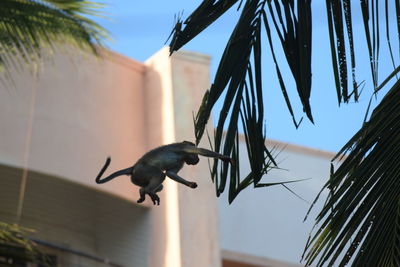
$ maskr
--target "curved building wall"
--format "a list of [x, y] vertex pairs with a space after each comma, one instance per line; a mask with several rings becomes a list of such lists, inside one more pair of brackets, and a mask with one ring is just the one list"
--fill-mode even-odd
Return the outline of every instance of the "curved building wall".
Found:
[[[57, 265], [51, 266], [110, 266], [101, 262], [108, 262], [121, 266], [148, 266], [149, 227], [150, 212], [148, 208], [133, 205], [128, 201], [120, 198], [116, 198], [109, 194], [92, 189], [67, 180], [37, 172], [29, 172], [29, 178], [27, 183], [23, 211], [19, 223], [27, 228], [36, 230], [30, 235], [42, 245], [42, 250], [56, 258]], [[21, 179], [21, 169], [0, 165], [1, 184], [0, 189], [0, 221], [14, 222], [15, 218]]]
[[[209, 85], [209, 57], [191, 52], [179, 52], [170, 57], [168, 48], [164, 48], [143, 64], [105, 50], [102, 61], [91, 57], [56, 55], [52, 61], [46, 61], [37, 77], [30, 73], [11, 70], [14, 83], [8, 81], [0, 85], [0, 175], [6, 177], [8, 168], [16, 170], [11, 179], [0, 179], [0, 188], [9, 193], [7, 181], [14, 183], [13, 193], [0, 194], [0, 221], [18, 222], [25, 226], [36, 228], [41, 239], [52, 244], [75, 248], [83, 252], [111, 259], [122, 266], [181, 267], [220, 266], [221, 261], [217, 228], [218, 217], [217, 202], [205, 159], [197, 166], [186, 166], [179, 174], [186, 179], [197, 182], [199, 186], [195, 190], [166, 178], [164, 189], [159, 194], [162, 203], [154, 208], [148, 197], [144, 204], [135, 204], [138, 197], [138, 187], [131, 184], [127, 175], [98, 186], [94, 180], [108, 155], [113, 158], [106, 174], [130, 166], [147, 151], [160, 145], [186, 140], [193, 141], [193, 112], [197, 111], [203, 92]], [[103, 266], [92, 262], [81, 266]], [[104, 215], [102, 208], [110, 209]], [[71, 263], [62, 266], [77, 266]]]
[[[113, 157], [109, 171], [125, 168], [132, 165], [148, 148], [146, 139], [143, 79], [145, 69], [142, 64], [110, 52], [105, 52], [103, 60], [90, 57], [68, 56], [57, 54], [52, 61], [46, 62], [36, 77], [28, 72], [13, 71], [12, 81], [8, 80], [0, 86], [0, 120], [1, 124], [0, 161], [4, 164], [33, 170], [66, 178], [86, 185], [95, 186], [94, 178], [104, 163], [107, 156]], [[128, 185], [129, 179], [120, 178], [121, 182], [108, 184], [99, 188], [129, 199], [136, 200], [137, 190]]]
[[[248, 256], [248, 262], [263, 262], [263, 266], [301, 266], [300, 261], [306, 242], [313, 225], [315, 216], [327, 194], [322, 194], [320, 200], [312, 211], [308, 219], [304, 223], [303, 221], [311, 204], [329, 177], [330, 161], [334, 157], [333, 153], [272, 141], [267, 141], [268, 147], [274, 151], [279, 169], [271, 170], [266, 176], [262, 178], [261, 182], [268, 183], [299, 180], [306, 179], [303, 181], [287, 184], [288, 187], [301, 197], [301, 199], [282, 186], [276, 186], [257, 188], [251, 186], [240, 193], [230, 206], [228, 205], [227, 194], [223, 194], [219, 200], [220, 219], [219, 224], [222, 255], [226, 262], [232, 261], [236, 262], [239, 254], [244, 262]], [[245, 154], [240, 160], [242, 175], [249, 173], [250, 167]], [[243, 139], [240, 144], [240, 148], [245, 151], [245, 143]], [[223, 267], [235, 266], [227, 263]]]

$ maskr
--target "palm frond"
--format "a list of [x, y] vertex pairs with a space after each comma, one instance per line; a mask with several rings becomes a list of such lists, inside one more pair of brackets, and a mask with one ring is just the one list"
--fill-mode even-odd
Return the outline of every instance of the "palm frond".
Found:
[[[354, 39], [352, 25], [352, 9], [350, 0], [337, 1], [333, 0], [326, 0], [328, 23], [333, 70], [335, 79], [338, 100], [339, 104], [342, 102], [348, 103], [351, 97], [354, 96], [354, 100], [358, 102], [360, 83], [357, 82], [355, 73], [356, 69], [356, 58], [354, 48]], [[361, 0], [359, 6], [361, 11], [367, 48], [373, 86], [375, 89], [378, 85], [379, 64], [381, 41], [381, 25], [380, 17], [382, 12], [380, 10], [381, 4], [376, 0]], [[397, 25], [398, 37], [400, 33], [399, 21], [400, 7], [398, 0], [391, 3], [387, 0], [385, 0], [384, 7], [385, 27], [386, 42], [387, 40], [389, 55], [394, 69], [395, 63], [392, 46], [392, 39], [390, 17], [390, 9], [394, 10], [397, 21]], [[352, 91], [349, 90], [349, 82], [352, 82]]]
[[[10, 259], [26, 262], [32, 262], [39, 263], [44, 266], [50, 266], [49, 262], [45, 255], [40, 251], [36, 243], [32, 241], [27, 237], [34, 231], [33, 230], [22, 227], [18, 225], [5, 223], [0, 221], [0, 255], [7, 260]], [[3, 263], [7, 266], [12, 263], [9, 262]], [[0, 265], [1, 265], [2, 261], [0, 259]]]
[[[354, 47], [354, 41], [352, 25], [352, 12], [350, 0], [339, 1], [327, 0], [326, 3], [329, 33], [332, 61], [332, 65], [334, 74], [338, 101], [339, 105], [343, 100], [346, 104], [354, 93], [354, 100], [357, 101], [359, 96], [358, 88], [359, 86], [357, 82], [355, 73], [356, 65]], [[353, 87], [353, 91], [349, 92], [348, 86], [349, 70], [347, 55], [348, 50], [350, 55], [350, 67]]]
[[[295, 6], [295, 1], [268, 1], [269, 13], [271, 17], [283, 49], [286, 59], [296, 83], [297, 91], [303, 106], [303, 109], [310, 121], [313, 122], [310, 103], [309, 102], [311, 90], [311, 70], [312, 26], [311, 0], [301, 0]], [[284, 86], [282, 85], [280, 73], [278, 73], [283, 94], [288, 105], [289, 110], [294, 118]], [[280, 72], [275, 57], [273, 56], [277, 68], [277, 72]], [[272, 53], [274, 53], [271, 40], [269, 40]], [[265, 25], [268, 32], [270, 26]], [[296, 128], [298, 125], [293, 117]], [[267, 24], [267, 19], [263, 21]]]
[[[195, 119], [195, 129], [196, 143], [200, 142], [213, 107], [224, 93], [223, 105], [219, 116], [214, 138], [214, 149], [234, 158], [237, 165], [230, 169], [229, 165], [223, 162], [221, 166], [215, 160], [211, 172], [216, 188], [216, 192], [218, 196], [225, 190], [229, 174], [229, 202], [232, 202], [239, 192], [251, 184], [258, 188], [262, 177], [272, 167], [277, 166], [272, 154], [265, 145], [265, 128], [261, 63], [262, 44], [261, 39], [263, 26], [265, 28], [272, 50], [271, 34], [269, 16], [274, 20], [274, 27], [280, 37], [281, 43], [297, 86], [297, 90], [303, 105], [305, 112], [312, 122], [311, 109], [309, 103], [311, 84], [311, 16], [310, 1], [302, 1], [295, 10], [294, 1], [284, 1], [282, 7], [285, 15], [279, 14], [277, 20], [272, 10], [271, 1], [259, 0], [249, 0], [244, 3], [241, 11], [241, 15], [226, 46], [211, 88], [205, 94]], [[174, 35], [170, 45], [170, 51], [173, 52], [192, 39], [233, 5], [237, 1], [211, 1], [205, 0], [189, 17], [184, 23], [185, 26], [182, 30], [182, 22], [178, 21], [173, 31]], [[241, 181], [240, 176], [238, 134], [239, 129], [243, 131], [246, 142], [247, 153], [251, 167], [251, 172]], [[300, 124], [296, 121], [275, 55], [274, 60], [283, 95], [296, 127]], [[267, 14], [265, 9], [267, 2], [271, 13]], [[281, 10], [280, 4], [275, 1], [275, 8]], [[286, 18], [284, 23], [281, 18]], [[263, 185], [273, 185], [273, 183]]]
[[49, 0], [45, 1], [35, 0], [3, 0], [0, 9], [0, 66], [7, 67], [14, 65], [20, 65], [29, 64], [41, 58], [44, 47], [51, 50], [57, 45], [67, 45], [95, 53], [97, 52], [97, 46], [102, 44], [102, 40], [107, 37], [107, 32], [101, 27], [93, 21], [85, 17], [88, 15], [98, 15], [101, 5], [95, 3], [90, 1], [74, 0]]
[[[223, 106], [218, 119], [213, 148], [234, 158], [237, 164], [231, 168], [224, 162], [220, 167], [215, 160], [211, 171], [217, 194], [222, 193], [229, 180], [229, 203], [233, 200], [241, 190], [252, 184], [256, 187], [271, 186], [275, 183], [261, 183], [261, 177], [276, 165], [272, 153], [265, 148], [265, 123], [264, 125], [261, 68], [261, 31], [264, 27], [281, 90], [296, 127], [298, 126], [278, 60], [275, 54], [274, 32], [278, 38], [296, 84], [296, 88], [304, 110], [309, 119], [313, 121], [309, 100], [311, 91], [311, 1], [280, 1], [246, 0], [240, 17], [225, 49], [212, 86], [206, 93], [195, 119], [195, 132], [197, 144], [202, 138], [207, 121], [216, 102], [224, 95]], [[316, 262], [319, 267], [325, 264], [331, 266], [337, 263], [341, 266], [351, 261], [356, 266], [400, 266], [400, 167], [398, 163], [400, 159], [400, 82], [397, 81], [361, 128], [337, 155], [343, 159], [336, 172], [332, 163], [331, 176], [323, 188], [331, 192], [316, 220], [317, 227], [307, 244], [304, 257], [308, 266]], [[386, 82], [400, 71], [395, 62], [392, 44], [397, 42], [399, 46], [400, 26], [400, 1], [395, 1], [361, 0], [359, 4], [363, 22], [373, 87], [377, 93]], [[351, 98], [358, 101], [360, 84], [356, 79], [356, 54], [354, 41], [352, 0], [326, 0], [326, 7], [332, 62], [338, 102], [348, 103]], [[205, 0], [184, 24], [178, 20], [171, 45], [171, 52], [180, 48], [213, 22], [236, 2]], [[395, 71], [378, 87], [378, 75], [382, 28], [381, 21], [385, 23], [386, 40], [391, 61]], [[244, 179], [240, 179], [238, 129], [243, 130], [251, 171]], [[392, 42], [391, 25], [397, 26], [396, 42]], [[389, 15], [395, 13], [396, 24], [389, 22]], [[384, 4], [384, 20], [380, 20], [382, 3]]]
[[[233, 6], [238, 0], [221, 0], [217, 1], [213, 0], [204, 0], [194, 12], [183, 22], [179, 18], [172, 32], [173, 36], [172, 40], [170, 44], [170, 51], [171, 55], [173, 52], [178, 50], [184, 45], [195, 37], [210, 25]], [[182, 30], [182, 24], [186, 25]]]
[[400, 100], [400, 81], [397, 81], [373, 112], [370, 118], [342, 149], [336, 158], [346, 155], [338, 169], [332, 173], [330, 178], [323, 188], [331, 192], [323, 208], [318, 215], [316, 221], [317, 229], [307, 244], [305, 260], [307, 267], [317, 261], [317, 266], [330, 265], [336, 265], [343, 266], [351, 260], [354, 266], [400, 266], [400, 164], [400, 108], [398, 104]]
[[[268, 169], [264, 159], [270, 155], [265, 145], [265, 138], [263, 125], [264, 119], [260, 57], [261, 53], [260, 37], [261, 27], [261, 10], [263, 6], [262, 1], [248, 1], [243, 8], [242, 14], [231, 36], [222, 58], [213, 84], [210, 89], [206, 104], [202, 113], [198, 113], [196, 119], [196, 139], [200, 138], [212, 108], [226, 87], [226, 94], [215, 132], [214, 149], [228, 155], [232, 154], [236, 164], [235, 168], [230, 171], [229, 202], [231, 202], [241, 190], [251, 183], [257, 184]], [[244, 180], [240, 181], [238, 130], [242, 125], [246, 139], [254, 142], [247, 142], [247, 151], [251, 164], [251, 172]], [[228, 175], [228, 164], [223, 163], [219, 170], [218, 162], [215, 160], [212, 173], [216, 182], [218, 195], [224, 191]], [[228, 127], [224, 136], [225, 124]], [[273, 163], [273, 158], [269, 159]]]

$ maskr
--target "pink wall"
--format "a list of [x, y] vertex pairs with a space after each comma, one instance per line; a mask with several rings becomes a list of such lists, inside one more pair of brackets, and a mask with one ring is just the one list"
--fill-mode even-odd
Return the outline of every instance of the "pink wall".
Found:
[[[0, 85], [0, 163], [64, 178], [129, 200], [136, 205], [138, 197], [138, 188], [130, 183], [128, 177], [122, 177], [103, 185], [95, 184], [94, 179], [108, 155], [113, 158], [107, 173], [131, 166], [140, 156], [150, 149], [163, 144], [194, 139], [192, 115], [198, 109], [204, 90], [209, 87], [209, 57], [195, 53], [181, 52], [169, 57], [168, 49], [164, 48], [143, 64], [105, 50], [102, 61], [91, 57], [56, 55], [53, 61], [46, 62], [37, 79], [28, 72], [13, 72], [14, 87], [10, 81]], [[208, 171], [207, 162], [204, 158], [201, 164], [184, 168], [179, 174], [186, 179], [197, 182], [199, 187], [194, 190], [167, 179], [164, 184], [165, 188], [160, 194], [161, 205], [151, 209], [149, 260], [151, 267], [187, 267], [220, 266], [220, 254], [217, 229], [218, 221], [217, 202]], [[148, 201], [144, 206], [153, 207]]]
[[[15, 87], [6, 82], [5, 86], [0, 87], [0, 119], [2, 126], [0, 148], [0, 162], [14, 166], [23, 167], [72, 180], [90, 186], [95, 186], [94, 178], [108, 156], [113, 157], [109, 171], [130, 166], [138, 157], [148, 149], [145, 128], [143, 81], [144, 68], [142, 64], [113, 53], [107, 52], [105, 59], [100, 61], [93, 58], [73, 58], [57, 54], [53, 62], [47, 62], [36, 80], [30, 73], [15, 73], [14, 77]], [[99, 188], [129, 199], [135, 199], [132, 188], [127, 179], [122, 178], [116, 183], [110, 183]]]

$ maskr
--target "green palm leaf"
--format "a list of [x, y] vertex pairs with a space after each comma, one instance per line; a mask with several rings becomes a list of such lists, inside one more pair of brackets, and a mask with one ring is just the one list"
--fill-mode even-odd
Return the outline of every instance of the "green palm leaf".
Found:
[[44, 47], [49, 50], [53, 50], [55, 46], [67, 45], [95, 53], [97, 50], [97, 46], [102, 44], [102, 41], [107, 35], [106, 31], [97, 24], [84, 16], [91, 15], [99, 15], [99, 11], [100, 5], [90, 1], [74, 0], [49, 0], [45, 1], [33, 0], [3, 0], [0, 7], [0, 67], [8, 67], [14, 65], [24, 65], [33, 63], [42, 57]]
[[[400, 81], [397, 81], [373, 112], [370, 119], [343, 148], [336, 157], [347, 155], [337, 170], [332, 173], [330, 178], [323, 188], [330, 191], [329, 198], [320, 212], [316, 222], [319, 227], [315, 232], [307, 245], [306, 265], [310, 265], [318, 259], [318, 267], [326, 263], [331, 266], [339, 260], [341, 265], [346, 264], [351, 258], [356, 266], [400, 266], [400, 220], [400, 108], [398, 104], [400, 100]], [[341, 255], [346, 255], [340, 259]]]
[[[224, 162], [221, 166], [215, 161], [211, 171], [218, 196], [229, 184], [229, 202], [233, 200], [241, 190], [252, 184], [256, 187], [262, 187], [261, 177], [277, 164], [265, 145], [265, 127], [264, 123], [261, 70], [261, 32], [264, 27], [281, 90], [296, 127], [300, 124], [296, 119], [281, 70], [280, 63], [275, 55], [276, 44], [273, 40], [277, 36], [296, 84], [296, 88], [304, 110], [309, 119], [313, 120], [309, 99], [311, 91], [311, 1], [303, 0], [293, 1], [262, 1], [248, 0], [240, 2], [241, 16], [227, 44], [212, 86], [205, 94], [195, 120], [195, 132], [197, 143], [202, 138], [207, 121], [216, 102], [223, 96], [223, 106], [219, 116], [213, 146], [215, 150], [231, 155], [238, 164], [230, 168]], [[315, 230], [307, 244], [304, 257], [307, 265], [313, 264], [330, 266], [337, 263], [341, 266], [351, 261], [356, 266], [400, 266], [400, 155], [400, 83], [396, 82], [360, 130], [343, 148], [337, 155], [344, 157], [335, 172], [332, 164], [331, 176], [324, 188], [330, 190], [330, 195], [317, 218]], [[361, 14], [373, 86], [377, 92], [392, 78], [398, 74], [400, 67], [396, 67], [392, 44], [399, 45], [400, 27], [400, 1], [361, 0], [356, 4], [349, 0], [326, 0], [327, 24], [329, 34], [333, 71], [338, 102], [348, 103], [352, 97], [358, 101], [360, 84], [356, 79], [356, 59], [353, 25], [353, 7], [358, 7]], [[191, 40], [238, 1], [205, 0], [185, 22], [179, 21], [173, 31], [174, 36], [171, 43], [171, 53]], [[378, 75], [382, 28], [385, 32], [390, 59], [395, 71], [378, 87]], [[240, 179], [238, 128], [244, 133], [247, 153], [251, 166], [251, 172]], [[379, 20], [383, 10], [384, 20]], [[275, 183], [265, 183], [269, 187]]]
[[[212, 0], [204, 0], [194, 12], [183, 22], [179, 18], [172, 32], [173, 36], [172, 40], [170, 44], [170, 50], [171, 54], [179, 49], [184, 45], [191, 40], [210, 25], [234, 5], [238, 0], [222, 0], [218, 1]], [[185, 24], [185, 28], [181, 30], [182, 24]]]
[[[32, 233], [33, 230], [21, 227], [21, 226], [13, 224], [8, 224], [0, 221], [0, 256], [5, 257], [5, 259], [11, 258], [15, 260], [39, 263], [44, 266], [50, 266], [50, 262], [46, 257], [39, 249], [36, 243], [32, 241], [27, 236]], [[5, 263], [7, 267], [10, 265]]]
[[[195, 119], [195, 133], [197, 144], [202, 137], [212, 109], [220, 97], [224, 94], [223, 106], [216, 127], [213, 146], [215, 150], [232, 156], [237, 164], [234, 168], [230, 169], [229, 165], [224, 163], [220, 166], [218, 161], [214, 161], [211, 173], [216, 186], [216, 192], [218, 196], [224, 191], [229, 177], [229, 202], [232, 202], [239, 192], [252, 183], [257, 188], [264, 174], [272, 167], [276, 167], [276, 163], [271, 153], [265, 145], [265, 128], [261, 63], [261, 57], [262, 49], [261, 38], [263, 27], [271, 41], [270, 23], [268, 16], [274, 21], [273, 27], [279, 34], [282, 46], [297, 85], [297, 90], [307, 116], [312, 120], [311, 109], [309, 103], [311, 84], [311, 30], [310, 1], [303, 1], [295, 11], [294, 1], [285, 1], [282, 5], [285, 15], [285, 22], [281, 22], [282, 14], [276, 19], [269, 1], [250, 0], [245, 2], [241, 11], [241, 15], [223, 53], [213, 84], [204, 96], [203, 100]], [[231, 7], [237, 1], [204, 1], [201, 5], [194, 11], [184, 23], [185, 27], [182, 30], [182, 21], [178, 22], [173, 32], [173, 36], [170, 46], [171, 53], [179, 48], [193, 38]], [[241, 181], [240, 176], [238, 134], [239, 129], [243, 130], [246, 141], [247, 153], [251, 166], [251, 172]], [[282, 90], [287, 104], [296, 126], [298, 126], [287, 94], [285, 85], [281, 76], [279, 67], [274, 54], [274, 59]], [[267, 3], [271, 12], [267, 13], [266, 7]], [[284, 24], [291, 25], [286, 30]], [[299, 31], [307, 32], [299, 36]], [[275, 8], [281, 7], [275, 2]]]

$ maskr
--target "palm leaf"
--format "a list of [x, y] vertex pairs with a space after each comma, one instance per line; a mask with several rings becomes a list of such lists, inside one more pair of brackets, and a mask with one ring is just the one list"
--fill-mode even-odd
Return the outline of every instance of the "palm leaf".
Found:
[[[279, 21], [285, 18], [279, 25], [273, 12], [268, 15], [265, 9], [267, 2], [271, 10], [270, 1], [254, 0], [249, 0], [244, 3], [241, 11], [241, 15], [233, 31], [224, 51], [212, 86], [205, 94], [201, 105], [195, 118], [195, 129], [196, 143], [200, 142], [213, 107], [224, 93], [223, 104], [216, 127], [213, 146], [215, 150], [232, 156], [237, 164], [233, 169], [226, 163], [221, 164], [215, 160], [211, 169], [212, 178], [216, 186], [216, 192], [218, 196], [223, 192], [229, 179], [229, 202], [233, 201], [239, 192], [252, 183], [256, 188], [261, 182], [261, 178], [271, 167], [275, 167], [276, 163], [271, 152], [267, 149], [266, 145], [262, 79], [261, 75], [262, 29], [264, 27], [270, 41], [271, 33], [268, 16], [274, 20], [274, 28], [280, 37], [281, 43], [297, 86], [297, 90], [303, 105], [305, 113], [312, 120], [311, 109], [309, 103], [311, 84], [311, 22], [310, 1], [302, 1], [295, 11], [294, 1], [285, 1], [281, 4], [285, 14], [279, 14]], [[211, 1], [205, 0], [189, 17], [184, 23], [184, 29], [179, 19], [173, 31], [173, 36], [170, 46], [171, 53], [192, 39], [232, 6], [237, 1]], [[240, 177], [240, 169], [238, 157], [240, 153], [238, 143], [238, 129], [243, 131], [246, 142], [247, 153], [251, 167], [251, 171], [242, 181]], [[300, 124], [295, 119], [294, 114], [278, 64], [274, 54], [274, 61], [285, 100], [296, 127]], [[275, 0], [274, 7], [281, 9], [280, 4]], [[299, 34], [300, 30], [306, 34]]]
[[[311, 89], [311, 52], [312, 44], [311, 40], [312, 34], [312, 25], [311, 0], [304, 0], [302, 1], [297, 1], [296, 10], [294, 1], [268, 1], [268, 7], [276, 30], [288, 63], [296, 83], [297, 91], [303, 106], [304, 111], [312, 123], [313, 119], [309, 101]], [[287, 99], [287, 95], [284, 92], [285, 99]], [[299, 125], [295, 122], [296, 127]], [[272, 50], [272, 45], [270, 41], [271, 48]], [[284, 91], [281, 84], [282, 91]]]
[[[171, 54], [179, 49], [184, 45], [195, 37], [210, 25], [234, 5], [238, 0], [222, 0], [218, 1], [212, 0], [204, 0], [194, 12], [183, 22], [179, 18], [172, 32], [173, 36], [172, 40], [170, 44], [170, 50]], [[182, 22], [186, 26], [182, 31]]]
[[[215, 132], [214, 149], [231, 155], [238, 164], [229, 169], [227, 163], [220, 166], [216, 160], [210, 170], [219, 195], [229, 183], [229, 202], [233, 201], [240, 191], [252, 184], [256, 187], [262, 187], [261, 177], [277, 164], [265, 146], [265, 127], [263, 114], [261, 67], [261, 30], [264, 26], [281, 90], [294, 123], [298, 126], [275, 51], [273, 39], [277, 36], [296, 84], [296, 88], [304, 110], [309, 119], [313, 121], [309, 99], [311, 90], [311, 1], [265, 1], [246, 0], [240, 18], [225, 49], [212, 86], [206, 93], [195, 119], [195, 133], [197, 142], [201, 140], [207, 121], [215, 104], [224, 94], [223, 105]], [[357, 266], [400, 266], [400, 223], [400, 200], [399, 196], [400, 154], [400, 83], [396, 82], [357, 134], [353, 136], [338, 154], [343, 161], [337, 170], [331, 167], [331, 176], [324, 187], [330, 194], [316, 221], [316, 228], [307, 244], [304, 257], [308, 266], [316, 262], [319, 267], [325, 264], [330, 266], [337, 263], [341, 266], [351, 261]], [[360, 92], [355, 73], [356, 61], [352, 23], [353, 13], [350, 0], [326, 0], [326, 5], [331, 52], [338, 102], [349, 102], [352, 96], [357, 102]], [[226, 1], [203, 1], [203, 2], [191, 19], [186, 20], [184, 25], [179, 21], [174, 30], [174, 37], [171, 43], [171, 53], [193, 38], [233, 5], [228, 5]], [[378, 66], [380, 51], [379, 0], [361, 0], [359, 6], [362, 14], [373, 87], [378, 92], [383, 85], [378, 87]], [[391, 60], [395, 70], [383, 84], [398, 74], [392, 50], [389, 15], [393, 9], [396, 17], [397, 39], [400, 34], [400, 2], [395, 0], [391, 9], [388, 0], [384, 2], [386, 36]], [[251, 170], [244, 179], [240, 179], [238, 128], [243, 131]], [[214, 13], [211, 9], [218, 6], [218, 12]], [[269, 186], [275, 183], [264, 183]], [[196, 22], [201, 24], [196, 28]]]
[[336, 157], [347, 155], [338, 169], [334, 171], [324, 188], [329, 190], [330, 194], [323, 208], [318, 215], [316, 221], [317, 229], [307, 244], [305, 260], [307, 266], [317, 261], [317, 267], [326, 264], [330, 266], [338, 264], [342, 266], [351, 260], [354, 266], [400, 266], [400, 163], [400, 108], [398, 104], [400, 100], [400, 81], [397, 81], [373, 112], [369, 120], [342, 149]]
[[[358, 85], [356, 81], [355, 72], [356, 65], [355, 60], [354, 45], [353, 41], [352, 18], [351, 5], [350, 0], [339, 1], [331, 0], [327, 0], [326, 3], [327, 9], [328, 25], [331, 48], [332, 62], [336, 86], [338, 100], [339, 104], [343, 101], [347, 103], [353, 93], [356, 102], [358, 99]], [[349, 50], [351, 61], [351, 68], [353, 87], [352, 93], [349, 93], [348, 84], [348, 69], [347, 50]], [[346, 41], [346, 32], [348, 43]]]
[[96, 54], [98, 45], [102, 46], [102, 41], [107, 35], [106, 31], [97, 24], [84, 16], [89, 15], [99, 15], [98, 9], [102, 6], [91, 1], [73, 0], [49, 0], [45, 1], [33, 0], [3, 0], [0, 9], [0, 67], [21, 66], [25, 66], [34, 62], [42, 58], [43, 47], [51, 51], [57, 46], [67, 45], [88, 51]]
[[0, 221], [0, 255], [6, 259], [11, 258], [14, 260], [39, 263], [44, 266], [50, 266], [49, 260], [38, 248], [37, 244], [28, 238], [28, 234], [32, 234], [33, 230], [22, 227], [18, 225], [12, 224], [8, 224]]

